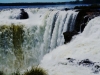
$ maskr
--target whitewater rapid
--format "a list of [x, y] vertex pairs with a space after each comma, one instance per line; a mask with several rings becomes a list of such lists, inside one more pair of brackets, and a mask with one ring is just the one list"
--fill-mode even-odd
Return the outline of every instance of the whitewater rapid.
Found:
[[[7, 73], [7, 75], [13, 73], [11, 72], [27, 70], [27, 68], [38, 65], [44, 69], [46, 70], [49, 75], [95, 75], [100, 75], [100, 67], [99, 69], [100, 63], [100, 57], [99, 59], [100, 53], [100, 45], [99, 47], [100, 41], [100, 17], [96, 17], [96, 18], [91, 20], [87, 25], [82, 33], [78, 35], [73, 36], [73, 39], [68, 43], [64, 45], [64, 41], [63, 32], [68, 31], [72, 31], [74, 30], [74, 26], [75, 20], [77, 16], [78, 12], [75, 12], [75, 10], [69, 10], [67, 11], [55, 9], [42, 8], [44, 9], [34, 8], [28, 8], [24, 10], [27, 12], [28, 12], [30, 18], [25, 20], [18, 20], [20, 11], [19, 9], [5, 9], [0, 11], [0, 71], [3, 71]], [[89, 65], [79, 65], [79, 63], [86, 59], [87, 59], [93, 62], [95, 64]], [[68, 60], [71, 59], [70, 61]]]
[[[100, 75], [100, 67], [99, 69], [100, 61], [100, 33], [100, 17], [95, 17], [97, 18], [92, 19], [87, 25], [84, 30], [83, 33], [82, 33], [78, 35], [73, 37], [73, 40], [69, 43], [68, 43], [65, 45], [60, 46], [50, 52], [51, 53], [46, 54], [41, 62], [40, 66], [41, 66], [47, 71], [49, 75]], [[87, 62], [84, 63], [80, 65], [79, 64], [80, 61], [87, 59], [91, 61], [91, 62], [95, 62], [91, 65], [90, 63], [90, 65], [86, 64]], [[97, 67], [98, 65], [98, 69]]]
[[20, 9], [5, 9], [0, 11], [0, 61], [3, 61], [1, 62], [0, 63], [0, 71], [6, 71], [7, 74], [9, 74], [16, 71], [21, 71], [26, 69], [31, 66], [35, 66], [39, 65], [44, 55], [50, 52], [57, 47], [63, 45], [64, 43], [64, 41], [63, 32], [68, 31], [72, 31], [74, 30], [74, 26], [75, 20], [77, 16], [78, 12], [75, 12], [75, 10], [67, 10], [69, 11], [55, 9], [51, 9], [45, 8], [41, 9], [37, 8], [26, 8], [25, 11], [28, 12], [29, 16], [29, 19], [24, 20], [20, 20], [19, 17]]

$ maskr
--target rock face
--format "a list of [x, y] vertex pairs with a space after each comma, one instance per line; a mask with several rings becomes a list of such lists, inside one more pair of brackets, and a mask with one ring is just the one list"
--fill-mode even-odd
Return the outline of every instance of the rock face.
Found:
[[85, 59], [81, 61], [80, 60], [79, 65], [87, 66], [91, 66], [94, 65], [94, 62], [93, 62], [88, 59]]
[[23, 10], [25, 9], [20, 9], [21, 11], [20, 15], [20, 19], [28, 19], [29, 17], [28, 13], [25, 11]]
[[65, 41], [64, 44], [65, 44], [71, 41], [72, 37], [77, 34], [79, 33], [76, 31], [71, 31], [73, 32], [68, 31], [63, 33]]
[[81, 9], [76, 11], [80, 11], [79, 12], [76, 19], [75, 25], [75, 29], [77, 32], [81, 31], [79, 32], [83, 32], [84, 29], [88, 22], [92, 19], [100, 15], [100, 10], [96, 9]]
[[67, 31], [63, 33], [65, 41], [64, 44], [65, 44], [71, 41], [72, 37], [77, 34], [79, 33], [77, 32], [83, 32], [84, 29], [88, 22], [92, 19], [98, 16], [100, 16], [100, 11], [99, 13], [100, 10], [94, 9], [82, 9], [78, 10], [75, 10], [79, 12], [77, 16], [75, 24], [75, 28], [74, 31], [70, 32], [71, 31]]

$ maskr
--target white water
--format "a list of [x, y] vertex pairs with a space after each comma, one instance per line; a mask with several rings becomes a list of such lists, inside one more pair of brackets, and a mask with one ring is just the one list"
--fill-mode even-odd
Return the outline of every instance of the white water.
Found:
[[[20, 38], [24, 41], [22, 43], [17, 41], [21, 40], [20, 39], [15, 37], [16, 38], [13, 38], [14, 36], [13, 30], [12, 32], [9, 28], [2, 29], [1, 27], [0, 34], [0, 41], [1, 45], [0, 52], [0, 70], [2, 71], [6, 71], [7, 75], [8, 74], [14, 71], [18, 70], [22, 71], [22, 70], [26, 69], [31, 66], [38, 65], [42, 59], [45, 54], [51, 51], [55, 48], [61, 45], [63, 45], [64, 42], [63, 33], [64, 32], [68, 30], [72, 31], [75, 28], [72, 28], [68, 29], [68, 24], [69, 26], [70, 22], [73, 23], [73, 24], [71, 24], [71, 27], [75, 27], [74, 26], [74, 21], [78, 13], [73, 10], [65, 11], [63, 11], [55, 9], [53, 10], [45, 8], [47, 9], [30, 8], [32, 9], [24, 9], [28, 12], [29, 16], [29, 19], [23, 20], [18, 20], [20, 11], [19, 9], [3, 10], [0, 11], [0, 26], [7, 25], [5, 26], [11, 27], [13, 25], [20, 25], [18, 26], [24, 25], [22, 26], [24, 33], [21, 34], [23, 38]], [[15, 35], [19, 35], [16, 33], [15, 33]], [[14, 45], [14, 41], [16, 41], [15, 44]], [[18, 44], [20, 44], [20, 45], [16, 45]], [[16, 29], [14, 30], [16, 31]], [[15, 45], [17, 46], [14, 46]], [[14, 49], [15, 48], [17, 49]], [[17, 44], [16, 43], [17, 42]]]
[[[83, 33], [80, 34], [76, 36], [74, 36], [75, 38], [69, 43], [65, 45], [60, 46], [50, 52], [51, 53], [46, 54], [41, 62], [40, 66], [41, 66], [47, 71], [49, 75], [100, 75], [100, 69], [97, 70], [94, 66], [85, 66], [77, 64], [82, 60], [87, 59], [88, 59], [96, 63], [93, 65], [100, 65], [100, 20], [99, 22], [100, 18], [100, 17], [96, 17], [98, 18], [93, 19], [88, 23], [83, 32]], [[69, 58], [76, 59], [72, 62], [74, 63], [69, 62], [66, 58]], [[96, 70], [99, 72], [94, 73], [95, 71]]]

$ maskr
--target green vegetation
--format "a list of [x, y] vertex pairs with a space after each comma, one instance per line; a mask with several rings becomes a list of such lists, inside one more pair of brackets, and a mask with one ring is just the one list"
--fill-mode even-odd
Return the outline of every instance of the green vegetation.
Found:
[[93, 5], [85, 6], [77, 6], [73, 8], [75, 9], [99, 9], [100, 7], [100, 5], [98, 4], [91, 4]]
[[[39, 67], [34, 67], [30, 70], [27, 71], [23, 74], [20, 73], [21, 68], [23, 67], [24, 61], [23, 62], [24, 58], [22, 46], [24, 41], [24, 38], [25, 34], [23, 28], [24, 28], [23, 25], [18, 25], [12, 24], [10, 25], [0, 25], [0, 48], [5, 48], [6, 50], [5, 46], [7, 46], [7, 48], [11, 48], [12, 51], [16, 57], [16, 60], [14, 60], [14, 65], [13, 65], [17, 71], [13, 73], [8, 74], [11, 75], [47, 75], [46, 71]], [[0, 71], [0, 75], [7, 75], [5, 71]], [[41, 27], [40, 26], [41, 35], [43, 32], [41, 32], [45, 29]], [[35, 29], [36, 31], [36, 28]]]
[[21, 67], [23, 63], [22, 61], [24, 57], [23, 55], [22, 46], [23, 40], [24, 42], [23, 35], [24, 37], [23, 32], [24, 34], [23, 26], [21, 25], [11, 25], [12, 32], [13, 38], [12, 37], [13, 41], [13, 44], [14, 50], [13, 50], [15, 55], [17, 59], [16, 61], [20, 63], [20, 66], [17, 62], [16, 64], [18, 67], [18, 64], [20, 68]]
[[0, 25], [0, 48], [5, 49], [6, 52], [6, 49], [10, 48], [16, 57], [15, 64], [14, 62], [16, 69], [17, 69], [21, 67], [22, 67], [23, 63], [24, 55], [23, 57], [22, 45], [24, 40], [23, 36], [24, 38], [24, 34], [23, 25], [18, 25], [13, 24], [9, 25]]
[[[1, 25], [0, 28], [0, 33], [1, 31], [0, 38], [2, 39], [6, 37], [7, 38], [11, 38], [13, 42], [13, 45], [15, 49], [21, 48], [21, 46], [24, 40], [23, 39], [24, 34], [23, 36], [24, 32], [23, 29], [23, 25], [15, 25], [13, 24], [8, 26], [6, 25]], [[2, 40], [1, 39], [1, 41], [2, 41]], [[10, 40], [9, 39], [9, 41], [10, 41]]]
[[24, 75], [47, 75], [46, 71], [39, 67], [33, 67], [32, 69], [24, 73]]
[[0, 75], [4, 75], [5, 74], [1, 71], [0, 70]]
[[100, 3], [100, 0], [83, 0], [83, 3], [90, 3], [94, 4], [95, 2], [95, 4]]
[[20, 73], [19, 72], [15, 72], [10, 75], [20, 75]]
[[[19, 70], [18, 72], [15, 72], [11, 74], [11, 75], [47, 75], [46, 71], [39, 67], [34, 67], [30, 70], [24, 73], [24, 74], [20, 74]], [[0, 75], [7, 75], [2, 72], [2, 71], [0, 71]], [[10, 75], [10, 74], [9, 75]]]
[[55, 5], [66, 4], [66, 2], [32, 2], [34, 3], [30, 2], [32, 3], [0, 3], [0, 6], [28, 6], [26, 5], [30, 6], [43, 5]]

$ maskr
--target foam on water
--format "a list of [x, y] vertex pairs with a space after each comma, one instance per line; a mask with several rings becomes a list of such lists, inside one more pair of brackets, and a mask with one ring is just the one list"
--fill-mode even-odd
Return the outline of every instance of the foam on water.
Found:
[[[64, 41], [63, 34], [63, 32], [67, 31], [68, 27], [71, 27], [67, 25], [71, 24], [69, 22], [69, 21], [72, 22], [76, 19], [76, 15], [79, 13], [73, 10], [65, 11], [63, 9], [63, 11], [56, 9], [49, 9], [45, 8], [41, 9], [35, 8], [28, 8], [24, 10], [29, 13], [29, 19], [24, 20], [20, 20], [19, 17], [20, 9], [1, 10], [0, 13], [0, 61], [3, 61], [1, 62], [0, 63], [0, 70], [2, 71], [6, 71], [7, 75], [8, 74], [17, 70], [22, 71], [22, 70], [35, 65], [35, 66], [39, 64], [45, 54], [51, 51], [58, 46], [63, 45]], [[71, 31], [74, 29], [72, 28], [68, 29]], [[70, 25], [74, 26], [74, 23]]]
[[37, 9], [27, 9], [24, 11], [28, 12], [30, 18], [26, 20], [20, 20], [19, 17], [20, 13], [20, 9], [14, 9], [10, 10], [2, 10], [0, 13], [0, 15], [3, 15], [1, 16], [0, 17], [0, 23], [3, 24], [3, 23], [6, 24], [17, 23], [17, 24], [21, 23], [28, 26], [35, 25], [43, 25], [42, 22], [43, 22], [46, 15], [46, 12], [47, 14], [49, 10], [47, 9], [39, 9], [41, 10]]
[[[66, 75], [64, 74], [69, 75], [100, 75], [100, 74], [99, 70], [100, 71], [99, 67], [97, 70], [94, 66], [86, 66], [77, 64], [82, 60], [87, 59], [88, 59], [94, 62], [95, 62], [94, 65], [96, 64], [100, 65], [100, 45], [99, 47], [100, 43], [100, 17], [96, 17], [98, 18], [93, 19], [88, 23], [83, 32], [83, 33], [80, 34], [76, 36], [74, 36], [74, 39], [69, 43], [65, 45], [60, 46], [50, 52], [51, 53], [46, 54], [41, 62], [40, 66], [42, 66], [49, 74], [50, 75]], [[74, 59], [73, 62], [69, 62], [67, 59], [67, 58], [71, 58]]]

